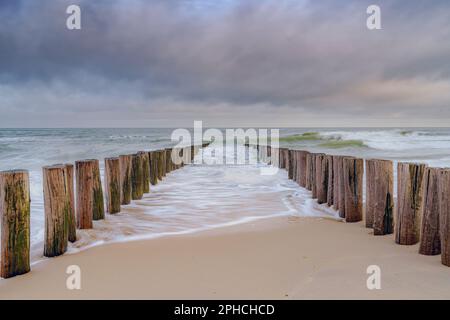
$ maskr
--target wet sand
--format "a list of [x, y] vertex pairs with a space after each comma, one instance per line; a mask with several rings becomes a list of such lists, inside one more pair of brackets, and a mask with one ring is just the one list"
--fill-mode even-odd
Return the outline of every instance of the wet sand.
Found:
[[[428, 257], [417, 254], [418, 246], [400, 246], [395, 244], [392, 236], [375, 237], [361, 223], [351, 224], [327, 219], [313, 218], [279, 217], [187, 235], [173, 236], [163, 238], [105, 245], [47, 260], [32, 266], [32, 273], [5, 280], [0, 280], [0, 299], [46, 299], [50, 298], [63, 299], [384, 299], [450, 299], [450, 268], [441, 265], [439, 256]], [[65, 269], [70, 265], [78, 265], [81, 269], [82, 290], [67, 290]], [[369, 265], [378, 265], [381, 269], [381, 290], [368, 290], [366, 284], [368, 276], [366, 270]]]

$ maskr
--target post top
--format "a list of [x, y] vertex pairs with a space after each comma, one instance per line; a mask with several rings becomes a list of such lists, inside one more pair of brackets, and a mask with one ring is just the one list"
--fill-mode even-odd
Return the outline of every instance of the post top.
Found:
[[60, 169], [64, 169], [66, 166], [63, 164], [55, 164], [53, 165], [43, 166], [43, 169], [46, 170]]
[[13, 170], [8, 170], [0, 171], [0, 174], [13, 174], [28, 173], [29, 171], [25, 169], [11, 169]]

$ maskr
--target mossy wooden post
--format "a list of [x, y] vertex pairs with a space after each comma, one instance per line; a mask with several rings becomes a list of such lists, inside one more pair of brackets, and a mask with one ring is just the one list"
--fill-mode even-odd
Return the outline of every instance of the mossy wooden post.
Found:
[[287, 149], [289, 150], [287, 150], [288, 172], [288, 177], [291, 181], [293, 179], [294, 175], [294, 150]]
[[44, 256], [49, 257], [53, 257], [61, 255], [67, 251], [68, 241], [68, 235], [70, 208], [70, 196], [68, 192], [68, 186], [67, 171], [65, 165], [55, 165], [53, 166], [47, 166], [43, 167], [43, 183], [44, 197], [45, 227]]
[[67, 191], [69, 195], [69, 199], [70, 203], [69, 209], [68, 234], [68, 241], [73, 242], [77, 241], [76, 232], [76, 226], [77, 228], [76, 219], [75, 203], [74, 182], [74, 164], [65, 164], [65, 167], [67, 179]]
[[127, 205], [131, 203], [132, 188], [131, 183], [132, 155], [119, 155], [120, 175], [120, 185], [121, 191], [120, 189], [121, 205]]
[[150, 151], [149, 154], [150, 180], [151, 185], [156, 185], [158, 182], [158, 176], [157, 157], [157, 152], [155, 151]]
[[374, 235], [381, 235], [392, 234], [394, 231], [394, 200], [393, 196], [394, 192], [393, 175], [393, 163], [389, 160], [370, 159], [366, 161], [366, 207], [365, 211], [366, 215], [366, 227], [373, 228], [374, 232]]
[[14, 170], [12, 171], [4, 171], [0, 172], [0, 205], [1, 227], [1, 260], [0, 277], [5, 278], [9, 278], [18, 275], [24, 274], [30, 271], [30, 200], [29, 173], [25, 170]]
[[339, 156], [338, 161], [338, 179], [339, 199], [339, 215], [341, 218], [345, 218], [346, 214], [345, 192], [344, 168], [344, 156]]
[[439, 212], [440, 230], [441, 252], [441, 261], [443, 265], [450, 267], [450, 195], [450, 169], [444, 170], [439, 170], [439, 202], [440, 208]]
[[339, 164], [339, 157], [341, 156], [332, 156], [333, 158], [333, 205], [334, 209], [339, 211], [339, 179], [340, 175]]
[[142, 163], [143, 185], [143, 193], [149, 193], [150, 191], [150, 163], [149, 156], [148, 152], [143, 152], [143, 151], [138, 153], [138, 154], [141, 158]]
[[158, 153], [158, 176], [159, 180], [162, 180], [165, 175], [165, 151], [161, 150], [160, 150], [156, 153]]
[[357, 222], [363, 220], [363, 185], [364, 163], [363, 159], [359, 159], [351, 157], [346, 157], [343, 159], [344, 179], [345, 205], [345, 216], [346, 222]]
[[159, 170], [161, 177], [161, 181], [166, 175], [166, 163], [165, 156], [166, 154], [165, 150], [160, 150], [158, 151], [159, 157], [158, 162]]
[[328, 180], [328, 165], [326, 159], [326, 154], [315, 154], [315, 161], [316, 173], [315, 177], [316, 187], [316, 195], [318, 203], [322, 204], [327, 202]]
[[440, 209], [439, 198], [439, 174], [442, 169], [436, 168], [426, 168], [424, 182], [422, 223], [419, 253], [425, 255], [436, 255], [441, 253], [439, 213]]
[[419, 242], [420, 232], [420, 222], [423, 203], [423, 188], [424, 176], [426, 168], [426, 164], [406, 163], [399, 162], [398, 165], [397, 180], [398, 178], [397, 193], [398, 204], [397, 211], [397, 216], [395, 228], [395, 242], [402, 245], [412, 245]]
[[167, 151], [169, 150], [164, 149], [165, 150], [162, 150], [164, 164], [163, 162], [164, 177], [165, 176], [171, 171], [169, 171], [170, 169], [168, 162], [170, 161], [170, 152]]
[[114, 157], [110, 158], [105, 158], [105, 170], [104, 174], [105, 190], [106, 197], [107, 211], [111, 214], [119, 213], [121, 211], [120, 186], [120, 161], [118, 157]]
[[172, 153], [172, 148], [167, 148], [166, 151], [166, 172], [169, 173], [173, 171]]
[[77, 221], [77, 225], [78, 229], [91, 229], [93, 225], [94, 195], [94, 176], [93, 178], [95, 161], [93, 160], [82, 160], [75, 162], [76, 178], [76, 195], [77, 199], [76, 204]]
[[93, 220], [101, 220], [105, 218], [105, 211], [104, 204], [103, 189], [100, 175], [99, 160], [95, 159], [93, 159], [94, 163], [93, 170], [93, 190], [94, 194], [93, 213]]
[[333, 159], [334, 157], [330, 155], [327, 155], [325, 159], [327, 163], [328, 176], [328, 180], [327, 182], [328, 186], [327, 195], [327, 202], [328, 206], [332, 206], [334, 203], [334, 183], [335, 175], [334, 170]]
[[138, 200], [142, 199], [143, 195], [143, 172], [142, 157], [138, 154], [133, 154], [132, 157], [131, 183], [132, 194], [131, 196], [132, 200]]

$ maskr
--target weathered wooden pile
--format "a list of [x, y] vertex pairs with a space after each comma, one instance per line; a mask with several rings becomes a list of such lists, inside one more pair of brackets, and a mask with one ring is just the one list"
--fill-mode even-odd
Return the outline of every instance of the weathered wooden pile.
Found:
[[[394, 204], [394, 167], [392, 161], [379, 159], [363, 159], [349, 156], [329, 155], [285, 148], [273, 148], [263, 145], [255, 145], [258, 150], [259, 159], [263, 161], [275, 159], [278, 153], [278, 167], [287, 170], [289, 178], [298, 183], [300, 187], [310, 190], [313, 198], [317, 199], [319, 204], [326, 204], [333, 207], [346, 222], [358, 222], [364, 219], [366, 228], [373, 228], [373, 235], [380, 235], [395, 234], [395, 243], [403, 245], [413, 245], [420, 242], [419, 253], [425, 255], [441, 255], [442, 264], [450, 267], [450, 169], [430, 168], [423, 164], [398, 162], [397, 167], [397, 200]], [[363, 188], [364, 174], [366, 179], [365, 202], [363, 204]]]
[[[74, 243], [77, 239], [76, 230], [93, 228], [93, 220], [100, 220], [105, 218], [105, 212], [112, 214], [120, 213], [121, 205], [130, 204], [131, 200], [137, 200], [142, 199], [143, 195], [150, 192], [150, 185], [155, 185], [162, 180], [170, 172], [191, 163], [201, 147], [206, 147], [208, 143], [201, 145], [194, 145], [182, 148], [168, 148], [163, 150], [143, 151], [133, 154], [105, 159], [104, 178], [104, 189], [102, 185], [100, 175], [99, 160], [93, 159], [77, 161], [73, 164], [60, 164], [43, 167], [43, 182], [45, 217], [44, 257], [53, 257], [63, 254], [67, 249], [69, 241]], [[27, 170], [0, 171], [0, 204], [1, 226], [1, 246], [0, 277], [7, 278], [26, 273], [30, 271], [30, 199], [29, 174]], [[181, 162], [175, 164], [173, 154], [178, 154]]]

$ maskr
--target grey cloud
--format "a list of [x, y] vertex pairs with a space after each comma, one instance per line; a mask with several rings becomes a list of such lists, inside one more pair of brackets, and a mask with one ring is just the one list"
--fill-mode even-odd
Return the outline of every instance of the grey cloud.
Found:
[[377, 1], [382, 8], [383, 30], [370, 32], [365, 26], [367, 6], [374, 1], [309, 1], [269, 0], [227, 1], [225, 6], [217, 6], [218, 1], [182, 0], [78, 1], [82, 8], [82, 31], [65, 30], [65, 8], [74, 1], [39, 1], [20, 1], [20, 5], [0, 8], [0, 49], [0, 94], [9, 94], [4, 104], [13, 114], [28, 110], [61, 115], [94, 112], [98, 115], [116, 115], [117, 119], [139, 120], [143, 114], [157, 113], [161, 122], [177, 116], [185, 119], [189, 111], [213, 119], [215, 114], [233, 123], [232, 115], [244, 108], [243, 114], [264, 118], [254, 110], [263, 110], [268, 113], [285, 113], [272, 118], [276, 125], [291, 124], [290, 114], [304, 114], [309, 122], [326, 114], [338, 120], [341, 116], [370, 117], [377, 119], [387, 119], [399, 114], [418, 121], [426, 114], [432, 121], [449, 117], [450, 57], [450, 4], [445, 1]]

